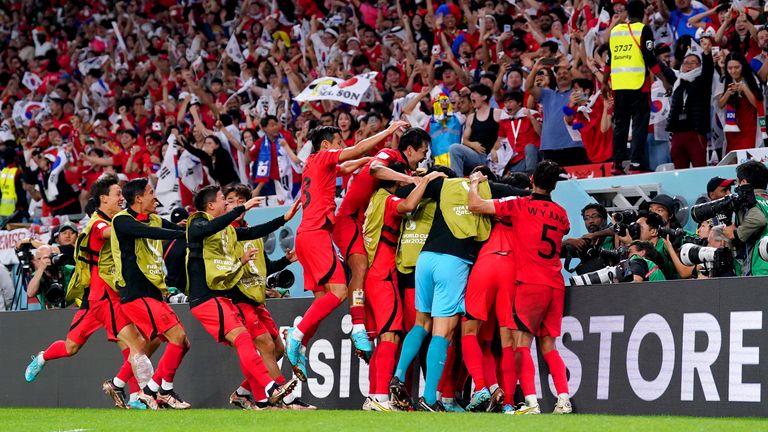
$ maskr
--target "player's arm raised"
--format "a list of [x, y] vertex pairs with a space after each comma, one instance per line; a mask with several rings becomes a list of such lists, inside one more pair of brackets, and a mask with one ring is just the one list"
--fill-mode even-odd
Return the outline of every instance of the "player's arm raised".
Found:
[[368, 163], [374, 158], [371, 157], [362, 157], [362, 158], [351, 160], [346, 161], [339, 165], [339, 174], [344, 175], [353, 173]]
[[371, 176], [379, 180], [415, 183], [417, 178], [409, 176], [405, 174], [394, 171], [379, 161], [375, 160], [371, 163], [370, 172]]
[[481, 198], [478, 191], [478, 184], [483, 181], [487, 181], [487, 177], [478, 172], [470, 176], [470, 187], [468, 195], [468, 207], [471, 212], [475, 213], [492, 215], [496, 213], [496, 210], [493, 201]]
[[394, 121], [387, 129], [359, 142], [354, 146], [343, 149], [339, 157], [339, 162], [357, 159], [373, 150], [378, 144], [400, 128], [406, 128], [410, 126], [406, 121]]
[[426, 175], [409, 194], [406, 199], [399, 202], [397, 206], [397, 212], [402, 215], [413, 211], [417, 206], [423, 196], [428, 184], [433, 180], [442, 177], [447, 177], [444, 173], [437, 171], [433, 171]]

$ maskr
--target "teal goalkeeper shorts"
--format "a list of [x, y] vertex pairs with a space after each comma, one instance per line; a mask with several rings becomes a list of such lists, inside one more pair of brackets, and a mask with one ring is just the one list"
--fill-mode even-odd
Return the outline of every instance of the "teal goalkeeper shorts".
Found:
[[415, 271], [415, 304], [417, 311], [431, 314], [432, 317], [447, 317], [465, 314], [464, 298], [471, 262], [452, 255], [430, 252], [421, 252], [418, 258]]

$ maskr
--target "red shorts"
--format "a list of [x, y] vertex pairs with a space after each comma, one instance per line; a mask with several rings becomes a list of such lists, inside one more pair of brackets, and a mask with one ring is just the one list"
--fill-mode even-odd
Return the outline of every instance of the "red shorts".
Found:
[[108, 341], [117, 341], [117, 335], [122, 329], [131, 323], [129, 319], [122, 310], [119, 300], [110, 298], [91, 303], [90, 308], [95, 317], [105, 329], [107, 334]]
[[121, 305], [121, 309], [131, 322], [135, 325], [148, 341], [158, 337], [164, 340], [163, 334], [172, 328], [177, 325], [181, 325], [179, 319], [167, 303], [152, 298], [146, 297], [130, 301]]
[[474, 265], [469, 276], [465, 297], [465, 307], [468, 317], [483, 321], [489, 321], [489, 312], [494, 312], [500, 326], [509, 327], [509, 321], [511, 317], [510, 297], [514, 290], [514, 277], [498, 277], [499, 269], [514, 269], [516, 265], [514, 257], [510, 255], [489, 254], [481, 256]]
[[370, 336], [375, 337], [387, 332], [403, 332], [403, 303], [394, 277], [384, 281], [371, 278], [366, 278], [364, 287], [365, 297], [365, 324]]
[[539, 337], [544, 336], [556, 337], [560, 336], [564, 307], [564, 298], [565, 290], [557, 289], [544, 285], [523, 284], [521, 283], [516, 286], [512, 307], [513, 317], [512, 329], [525, 331]]
[[341, 261], [338, 256], [329, 231], [325, 230], [312, 230], [297, 233], [295, 241], [295, 251], [304, 272], [304, 290], [309, 291], [316, 291], [325, 292], [325, 284], [346, 284], [346, 275]]
[[235, 306], [240, 313], [246, 328], [253, 338], [268, 333], [274, 339], [278, 338], [279, 334], [277, 326], [267, 308], [262, 304], [256, 306], [249, 303], [236, 303]]
[[227, 297], [214, 297], [190, 309], [192, 315], [199, 320], [207, 332], [215, 338], [220, 343], [228, 343], [225, 336], [231, 331], [240, 327], [244, 327], [243, 323], [243, 319], [237, 307]]
[[91, 335], [100, 328], [102, 327], [101, 321], [97, 320], [93, 311], [90, 309], [79, 309], [73, 318], [67, 337], [70, 340], [81, 346], [85, 344]]
[[354, 218], [346, 216], [347, 217], [337, 217], [334, 223], [332, 238], [334, 242], [338, 247], [342, 256], [347, 261], [352, 254], [359, 254], [367, 256], [364, 245], [362, 235], [362, 222]]

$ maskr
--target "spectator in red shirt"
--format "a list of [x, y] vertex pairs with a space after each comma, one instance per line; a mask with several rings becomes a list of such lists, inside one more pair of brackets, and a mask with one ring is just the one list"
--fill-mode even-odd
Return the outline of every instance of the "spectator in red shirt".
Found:
[[534, 171], [540, 159], [539, 149], [540, 145], [541, 117], [539, 113], [523, 107], [523, 92], [513, 90], [505, 94], [504, 108], [509, 118], [500, 121], [499, 135], [507, 139], [512, 150], [512, 155], [504, 171], [511, 172], [524, 172], [530, 174]]
[[337, 116], [336, 121], [336, 125], [341, 131], [341, 135], [345, 145], [345, 147], [350, 147], [356, 144], [356, 133], [359, 127], [357, 120], [347, 111], [340, 111]]

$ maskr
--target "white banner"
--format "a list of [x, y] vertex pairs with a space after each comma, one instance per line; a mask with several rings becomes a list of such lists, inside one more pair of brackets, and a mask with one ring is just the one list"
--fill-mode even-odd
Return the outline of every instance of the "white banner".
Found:
[[0, 231], [0, 264], [5, 265], [17, 264], [18, 262], [15, 249], [17, 242], [24, 239], [33, 237], [32, 236], [31, 230], [24, 228], [7, 231]]
[[296, 101], [301, 102], [321, 100], [331, 100], [340, 102], [354, 106], [358, 106], [361, 102], [365, 101], [365, 94], [371, 87], [378, 72], [370, 72], [364, 74], [358, 75], [346, 81], [331, 77], [323, 77], [315, 80], [295, 98]]

